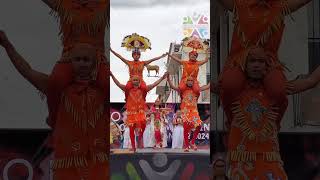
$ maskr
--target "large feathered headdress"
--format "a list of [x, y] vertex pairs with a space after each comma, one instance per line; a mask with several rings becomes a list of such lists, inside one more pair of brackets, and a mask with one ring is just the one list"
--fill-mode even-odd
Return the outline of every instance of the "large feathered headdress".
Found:
[[134, 50], [135, 51], [141, 50], [142, 51], [146, 51], [147, 49], [151, 49], [151, 44], [149, 39], [143, 36], [138, 35], [137, 33], [132, 33], [134, 34], [130, 35], [127, 36], [123, 39], [121, 47], [125, 47], [128, 51]]

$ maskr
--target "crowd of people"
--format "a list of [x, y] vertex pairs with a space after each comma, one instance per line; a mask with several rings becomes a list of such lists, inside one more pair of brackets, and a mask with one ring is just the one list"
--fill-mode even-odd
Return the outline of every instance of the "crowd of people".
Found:
[[[165, 148], [169, 148], [168, 141], [169, 137], [168, 136], [169, 133], [166, 131], [170, 130], [169, 124], [169, 120], [167, 115], [168, 111], [161, 111], [159, 116], [157, 115], [156, 108], [147, 112], [146, 113], [146, 126], [145, 130], [143, 134], [143, 142], [144, 148], [154, 148], [158, 149]], [[183, 149], [183, 122], [181, 113], [178, 109], [174, 116], [172, 121], [173, 129], [171, 139], [171, 149]], [[132, 147], [129, 134], [129, 128], [126, 122], [124, 122], [125, 126], [125, 129], [122, 136], [123, 136], [122, 148], [127, 149], [131, 149]]]

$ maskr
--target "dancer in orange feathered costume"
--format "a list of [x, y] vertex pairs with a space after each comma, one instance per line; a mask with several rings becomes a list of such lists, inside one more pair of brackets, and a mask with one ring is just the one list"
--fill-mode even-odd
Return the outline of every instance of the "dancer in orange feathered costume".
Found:
[[264, 87], [264, 80], [269, 68], [268, 59], [269, 57], [260, 49], [256, 49], [249, 52], [249, 55], [246, 61], [245, 68], [246, 82], [241, 90], [237, 92], [237, 95], [225, 97], [224, 102], [229, 105], [223, 108], [227, 116], [227, 127], [229, 132], [227, 136], [228, 146], [229, 177], [232, 179], [238, 179], [242, 180], [259, 178], [263, 180], [276, 179], [287, 179], [285, 171], [283, 169], [283, 163], [281, 160], [278, 139], [278, 133], [280, 128], [280, 124], [283, 114], [287, 107], [287, 102], [280, 101], [283, 104], [275, 104], [268, 95], [267, 91]]
[[[49, 115], [48, 124], [53, 128], [55, 128], [56, 115], [59, 107], [58, 106], [61, 102], [61, 89], [66, 87], [73, 78], [73, 75], [69, 55], [73, 50], [76, 47], [80, 44], [87, 44], [94, 47], [95, 60], [92, 74], [92, 80], [98, 80], [100, 72], [100, 67], [103, 66], [107, 68], [106, 73], [110, 70], [109, 69], [105, 55], [105, 43], [104, 43], [106, 27], [109, 27], [109, 0], [99, 0], [95, 1], [87, 0], [82, 1], [60, 0], [42, 0], [52, 9], [51, 14], [55, 16], [59, 21], [60, 33], [62, 41], [63, 47], [61, 58], [56, 64], [50, 76], [50, 80], [48, 84], [47, 99], [49, 110]], [[105, 152], [109, 155], [109, 143]], [[107, 165], [100, 168], [108, 171]], [[54, 82], [58, 81], [60, 81], [58, 87]], [[109, 81], [109, 76], [105, 76], [107, 81]], [[107, 134], [109, 134], [109, 128], [106, 128]], [[108, 96], [106, 101], [109, 101]], [[105, 137], [108, 139], [109, 135]], [[107, 109], [103, 110], [107, 112]]]
[[143, 78], [143, 73], [144, 67], [148, 65], [153, 62], [165, 57], [169, 53], [164, 53], [163, 55], [147, 60], [141, 61], [140, 58], [141, 54], [141, 50], [146, 51], [147, 49], [151, 49], [151, 44], [148, 38], [141, 36], [136, 33], [131, 34], [133, 35], [129, 35], [124, 38], [122, 42], [122, 47], [125, 47], [128, 51], [132, 50], [132, 55], [133, 61], [128, 60], [123, 57], [112, 49], [110, 47], [110, 51], [117, 57], [127, 65], [129, 69], [129, 76], [130, 78], [126, 85], [128, 89], [134, 88], [131, 79], [134, 75], [140, 78], [141, 83], [141, 87], [145, 88], [146, 84]]
[[131, 79], [132, 85], [133, 83], [133, 88], [128, 88], [128, 86], [122, 84], [116, 79], [112, 73], [111, 72], [111, 77], [112, 77], [115, 83], [121, 90], [125, 92], [126, 97], [127, 121], [126, 121], [130, 129], [130, 137], [132, 146], [132, 150], [135, 152], [136, 151], [134, 130], [138, 129], [139, 131], [139, 142], [142, 142], [143, 133], [146, 126], [146, 118], [145, 114], [146, 110], [146, 97], [147, 93], [159, 84], [162, 80], [166, 78], [167, 74], [166, 72], [163, 77], [158, 80], [154, 83], [150, 85], [145, 86], [141, 86], [141, 81], [139, 77], [134, 75]]
[[[88, 179], [90, 180], [103, 178], [109, 179], [108, 164], [109, 136], [108, 130], [109, 122], [107, 121], [108, 115], [106, 112], [105, 103], [108, 99], [109, 93], [109, 85], [108, 81], [109, 69], [103, 61], [97, 67], [96, 48], [87, 44], [80, 44], [76, 45], [69, 51], [68, 56], [65, 57], [68, 63], [63, 64], [63, 70], [59, 74], [49, 75], [33, 70], [23, 57], [18, 53], [2, 31], [0, 31], [0, 43], [5, 49], [10, 59], [18, 71], [32, 84], [45, 95], [48, 99], [51, 126], [53, 127], [52, 140], [52, 145], [54, 152], [54, 156], [52, 168], [54, 172], [54, 179]], [[49, 101], [54, 99], [59, 101]]]
[[[223, 71], [220, 75], [219, 82], [217, 86], [220, 89], [213, 92], [219, 92], [223, 107], [226, 113], [229, 124], [240, 114], [232, 114], [233, 109], [235, 113], [239, 111], [239, 107], [243, 108], [243, 105], [234, 107], [235, 103], [238, 105], [237, 100], [242, 98], [249, 97], [248, 102], [251, 102], [256, 91], [263, 87], [263, 100], [260, 101], [265, 105], [267, 109], [273, 108], [272, 112], [277, 114], [274, 118], [274, 123], [276, 127], [271, 127], [273, 137], [277, 131], [281, 119], [286, 110], [288, 101], [286, 95], [286, 78], [283, 72], [284, 69], [278, 58], [278, 53], [285, 25], [284, 22], [285, 16], [290, 14], [312, 0], [283, 1], [269, 0], [219, 0], [224, 7], [229, 10], [233, 10], [234, 16], [234, 29], [229, 56], [225, 64]], [[241, 160], [244, 163], [250, 163], [247, 169], [256, 174], [249, 174], [249, 179], [261, 176], [263, 171], [269, 168], [281, 179], [285, 179], [285, 173], [281, 170], [282, 166], [278, 163], [280, 158], [276, 149], [271, 150], [268, 148], [264, 149], [271, 152], [262, 158], [260, 151], [264, 151], [262, 147], [260, 150], [249, 149], [260, 153], [258, 157], [250, 153], [232, 153], [233, 150], [229, 143], [229, 152], [231, 152], [231, 159]], [[262, 73], [257, 70], [255, 73], [261, 73], [264, 75], [259, 80], [259, 87], [252, 87], [248, 90], [248, 84], [251, 82], [246, 71], [248, 59], [263, 60], [266, 66]], [[246, 124], [240, 123], [239, 125], [245, 133], [249, 133], [253, 136]], [[234, 141], [241, 137], [237, 132], [234, 136], [231, 132], [228, 139]], [[269, 164], [262, 164], [268, 162], [266, 158], [275, 162], [274, 166]], [[244, 148], [252, 147], [241, 140]], [[257, 163], [252, 171], [252, 160]], [[269, 165], [274, 167], [279, 165], [279, 169], [272, 169]], [[265, 131], [270, 130], [270, 125], [266, 124], [267, 128]], [[246, 96], [244, 92], [253, 94]], [[239, 168], [239, 164], [231, 168]], [[248, 117], [241, 117], [248, 121]], [[245, 172], [239, 171], [237, 173], [243, 174]], [[266, 141], [266, 146], [271, 147]], [[242, 174], [241, 178], [246, 179]], [[235, 178], [232, 174], [231, 178]], [[236, 144], [241, 142], [234, 142]]]
[[199, 95], [200, 97], [200, 92], [206, 90], [210, 88], [210, 84], [203, 86], [199, 88], [194, 87], [195, 79], [194, 81], [193, 77], [188, 77], [186, 81], [185, 82], [183, 81], [179, 83], [186, 83], [183, 86], [179, 84], [179, 87], [175, 86], [172, 82], [168, 75], [168, 81], [171, 88], [179, 92], [180, 93], [181, 101], [180, 108], [183, 115], [185, 116], [183, 124], [184, 130], [184, 141], [185, 151], [188, 152], [190, 148], [190, 142], [188, 136], [188, 134], [192, 131], [190, 130], [194, 130], [193, 135], [193, 137], [191, 141], [191, 144], [194, 150], [198, 150], [195, 144], [195, 141], [199, 132], [201, 128], [202, 122], [199, 115], [197, 106]]
[[[173, 60], [181, 65], [182, 65], [183, 70], [181, 80], [179, 84], [180, 88], [185, 88], [186, 86], [187, 79], [188, 77], [192, 77], [194, 81], [193, 88], [197, 89], [201, 88], [199, 86], [198, 77], [199, 71], [199, 67], [205, 64], [209, 61], [209, 58], [208, 45], [203, 42], [203, 40], [195, 37], [190, 37], [183, 40], [183, 49], [192, 49], [189, 53], [189, 58], [188, 60], [184, 60], [180, 59], [175, 56], [169, 54], [169, 57]], [[198, 51], [203, 52], [207, 55], [206, 56], [204, 60], [200, 61], [197, 60], [199, 54]]]
[[[234, 16], [234, 28], [230, 53], [219, 79], [220, 93], [222, 104], [225, 108], [230, 105], [227, 102], [226, 98], [235, 98], [238, 94], [238, 92], [243, 90], [247, 81], [244, 69], [249, 52], [254, 49], [263, 49], [259, 51], [269, 58], [267, 58], [268, 69], [263, 81], [264, 86], [272, 104], [286, 104], [287, 100], [286, 95], [286, 78], [283, 72], [283, 67], [278, 58], [278, 53], [285, 25], [284, 20], [285, 16], [295, 11], [310, 1], [310, 0], [285, 1], [269, 0], [249, 0], [245, 1], [241, 0], [219, 0], [227, 10], [233, 10]], [[282, 114], [285, 112], [284, 105], [278, 109]]]

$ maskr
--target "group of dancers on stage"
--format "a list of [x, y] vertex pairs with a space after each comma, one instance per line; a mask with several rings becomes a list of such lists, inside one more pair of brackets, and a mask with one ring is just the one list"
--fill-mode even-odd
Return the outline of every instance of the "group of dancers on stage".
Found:
[[[198, 54], [197, 50], [203, 50], [207, 47], [201, 39], [193, 37], [188, 38], [187, 43], [193, 50], [189, 52], [189, 60], [182, 60], [167, 53], [147, 61], [140, 61], [140, 49], [144, 50], [150, 48], [150, 43], [148, 39], [135, 33], [125, 37], [123, 41], [122, 46], [132, 51], [133, 61], [127, 60], [111, 49], [112, 53], [123, 61], [129, 68], [129, 72], [130, 78], [126, 85], [120, 83], [111, 72], [111, 76], [117, 86], [125, 93], [126, 109], [127, 117], [126, 124], [129, 128], [129, 132], [131, 143], [131, 150], [135, 152], [136, 150], [136, 143], [135, 132], [137, 129], [138, 139], [138, 147], [143, 148], [147, 146], [143, 144], [143, 137], [147, 123], [149, 123], [148, 119], [153, 119], [154, 121], [155, 138], [156, 142], [155, 146], [162, 147], [166, 146], [165, 136], [163, 139], [163, 130], [161, 134], [161, 124], [167, 123], [161, 120], [163, 113], [160, 108], [155, 108], [155, 110], [149, 114], [149, 118], [146, 115], [146, 94], [166, 78], [171, 88], [179, 92], [181, 99], [180, 110], [177, 115], [176, 126], [181, 127], [183, 124], [184, 144], [185, 151], [188, 152], [190, 149], [197, 150], [195, 143], [196, 138], [201, 128], [202, 121], [199, 116], [197, 105], [200, 92], [210, 88], [210, 84], [200, 87], [198, 80], [199, 67], [209, 61], [208, 52], [204, 61], [197, 61]], [[152, 62], [164, 57], [168, 55], [175, 61], [182, 65], [183, 68], [182, 77], [178, 86], [175, 86], [172, 82], [169, 74], [167, 71], [159, 80], [147, 86], [143, 79], [143, 73], [144, 67]], [[193, 130], [194, 131], [191, 145], [188, 136], [189, 132]]]
[[[160, 108], [160, 113], [157, 113], [157, 107], [153, 107], [148, 111], [146, 113], [146, 126], [145, 130], [143, 134], [143, 144], [144, 148], [168, 148], [168, 135], [167, 131], [169, 126], [167, 115], [168, 110], [161, 110]], [[181, 110], [177, 110], [173, 117], [172, 121], [173, 129], [171, 139], [172, 139], [171, 148], [174, 149], [182, 149], [184, 142], [184, 130], [183, 123], [185, 118], [182, 114]], [[122, 148], [125, 149], [131, 149], [132, 147], [129, 133], [130, 129], [125, 118], [125, 128], [123, 133], [123, 137]], [[160, 102], [157, 99], [156, 104]], [[136, 144], [137, 149], [137, 141]]]
[[[167, 134], [168, 120], [164, 111], [160, 111], [160, 113], [156, 113], [159, 109], [159, 105], [158, 107], [153, 107], [148, 111], [146, 113], [146, 126], [145, 130], [143, 134], [142, 140], [144, 148], [166, 148], [167, 146], [167, 141], [168, 137]], [[129, 125], [125, 121], [125, 125], [126, 127], [123, 136], [123, 148], [132, 148], [130, 137], [129, 133], [130, 131]], [[159, 104], [159, 101], [157, 99], [156, 104]], [[136, 142], [136, 146], [137, 148], [137, 144]]]
[[[146, 111], [146, 126], [145, 130], [143, 134], [143, 144], [144, 148], [168, 148], [168, 137], [167, 130], [169, 126], [167, 115], [168, 110], [162, 110], [160, 109], [160, 113], [157, 112], [159, 109], [158, 105], [154, 106], [150, 110]], [[172, 145], [172, 149], [182, 149], [184, 140], [183, 135], [183, 122], [181, 112], [179, 109], [174, 116], [173, 121]], [[131, 149], [132, 147], [129, 133], [130, 129], [125, 118], [125, 129], [123, 135], [123, 143], [122, 149]], [[159, 100], [156, 100], [155, 104], [159, 103]], [[136, 144], [137, 149], [137, 141]]]
[[[227, 148], [228, 178], [241, 180], [254, 179], [266, 180], [275, 179], [287, 180], [287, 175], [283, 168], [277, 136], [280, 128], [281, 120], [287, 108], [288, 103], [287, 94], [292, 94], [304, 91], [313, 87], [320, 81], [320, 68], [314, 71], [308, 78], [287, 82], [283, 70], [283, 66], [279, 60], [278, 52], [285, 27], [285, 17], [305, 5], [312, 0], [218, 0], [224, 7], [234, 13], [234, 25], [233, 36], [229, 55], [217, 84], [211, 83], [211, 91], [219, 95], [222, 105], [227, 117]], [[52, 9], [53, 13], [59, 19], [63, 49], [61, 57], [55, 65], [50, 75], [34, 70], [16, 49], [4, 32], [0, 30], [0, 44], [6, 51], [12, 63], [21, 75], [46, 96], [49, 110], [48, 124], [52, 127], [52, 132], [47, 145], [53, 150], [52, 168], [55, 180], [76, 179], [96, 180], [101, 179], [109, 179], [109, 122], [105, 120], [110, 116], [105, 105], [109, 100], [109, 68], [106, 62], [104, 37], [109, 20], [109, 1], [105, 0], [87, 1], [53, 0], [41, 0]], [[147, 93], [165, 79], [169, 81], [171, 88], [179, 92], [181, 99], [180, 111], [183, 116], [184, 142], [185, 150], [197, 149], [192, 138], [191, 142], [185, 135], [194, 129], [195, 138], [201, 126], [201, 122], [197, 108], [197, 102], [200, 92], [209, 88], [209, 85], [200, 86], [197, 78], [200, 66], [209, 60], [197, 61], [198, 52], [194, 50], [189, 53], [189, 58], [186, 62], [168, 54], [146, 61], [140, 61], [140, 49], [146, 49], [150, 47], [150, 43], [143, 38], [138, 41], [132, 41], [129, 35], [123, 45], [132, 50], [133, 61], [128, 61], [112, 50], [111, 51], [128, 65], [130, 78], [127, 84], [122, 85], [111, 72], [111, 77], [125, 94], [126, 100], [127, 121], [133, 151], [136, 151], [135, 130], [139, 136], [138, 145], [143, 148], [142, 138], [147, 124], [145, 112], [146, 98]], [[168, 55], [183, 66], [183, 74], [178, 86], [174, 86], [167, 72], [159, 80], [149, 85], [144, 82], [142, 74], [144, 67], [154, 61]], [[156, 110], [155, 119], [162, 115]]]

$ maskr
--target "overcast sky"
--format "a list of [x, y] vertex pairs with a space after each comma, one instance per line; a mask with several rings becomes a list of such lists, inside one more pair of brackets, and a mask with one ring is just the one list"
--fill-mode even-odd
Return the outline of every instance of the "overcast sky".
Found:
[[[30, 0], [26, 1], [16, 0], [0, 0], [0, 29], [4, 30], [17, 49], [35, 69], [46, 73], [50, 72], [54, 64], [59, 58], [61, 49], [60, 42], [58, 35], [58, 26], [54, 18], [49, 15], [49, 9], [39, 0]], [[0, 120], [0, 128], [47, 128], [45, 121], [47, 114], [46, 102], [41, 101], [36, 89], [23, 79], [21, 75], [15, 70], [3, 48], [0, 47]]]
[[[183, 38], [183, 17], [188, 16], [192, 16], [194, 12], [205, 14], [209, 16], [210, 12], [210, 0], [204, 0], [194, 1], [188, 0], [111, 0], [110, 39], [112, 48], [126, 58], [132, 60], [131, 53], [121, 46], [122, 39], [127, 35], [134, 33], [137, 33], [150, 39], [152, 49], [141, 53], [141, 60], [148, 60], [169, 51], [170, 42], [180, 42]], [[128, 67], [123, 62], [113, 55], [111, 55], [111, 70], [119, 81], [125, 85], [129, 78], [128, 71]], [[111, 94], [110, 98], [111, 102], [124, 102], [124, 93], [111, 81]], [[165, 66], [166, 58], [164, 58], [151, 64], [160, 65], [160, 77], [166, 71]], [[147, 99], [148, 102], [154, 102], [157, 97], [155, 89], [148, 94]], [[148, 85], [154, 82], [159, 78], [147, 77], [147, 72], [145, 69], [144, 74], [144, 79]]]

